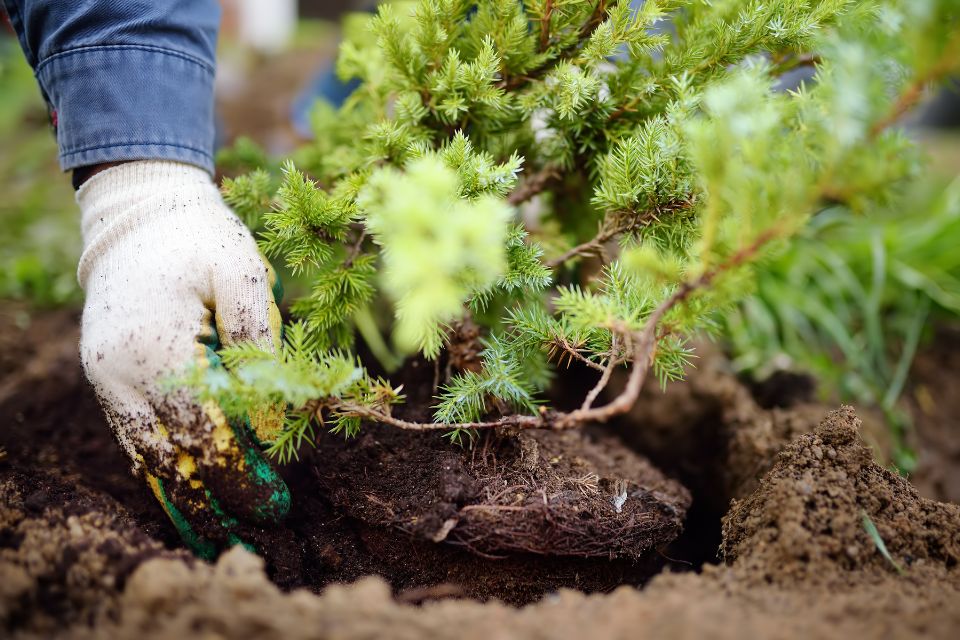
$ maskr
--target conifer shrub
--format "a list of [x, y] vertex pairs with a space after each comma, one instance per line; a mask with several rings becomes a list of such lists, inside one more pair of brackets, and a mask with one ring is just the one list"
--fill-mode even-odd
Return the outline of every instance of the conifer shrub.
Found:
[[[195, 373], [199, 393], [239, 415], [265, 403], [286, 406], [286, 420], [271, 443], [272, 452], [287, 459], [322, 426], [352, 436], [368, 421], [417, 430], [440, 430], [462, 443], [478, 430], [495, 427], [563, 429], [610, 419], [632, 407], [647, 376], [679, 380], [692, 357], [690, 337], [718, 330], [720, 316], [748, 296], [770, 258], [783, 253], [811, 219], [830, 207], [866, 216], [899, 204], [922, 166], [909, 140], [895, 125], [933, 83], [960, 68], [960, 3], [955, 0], [657, 0], [639, 4], [613, 0], [421, 0], [382, 4], [375, 15], [352, 16], [345, 23], [337, 73], [360, 84], [341, 107], [318, 103], [311, 117], [317, 139], [277, 166], [248, 147], [234, 152], [259, 168], [223, 182], [224, 197], [259, 232], [263, 253], [311, 282], [309, 294], [295, 301], [282, 346], [275, 355], [245, 344], [224, 351], [225, 368]], [[412, 422], [393, 415], [404, 390], [368, 373], [353, 351], [357, 333], [389, 372], [404, 357], [420, 355], [439, 364], [432, 421]], [[554, 411], [542, 401], [548, 385], [573, 361], [596, 371], [598, 380], [572, 411]], [[466, 339], [464, 327], [479, 327], [478, 361], [450, 367]], [[603, 393], [615, 368], [628, 371], [622, 391], [606, 399]], [[802, 69], [808, 71], [805, 82], [787, 86]]]

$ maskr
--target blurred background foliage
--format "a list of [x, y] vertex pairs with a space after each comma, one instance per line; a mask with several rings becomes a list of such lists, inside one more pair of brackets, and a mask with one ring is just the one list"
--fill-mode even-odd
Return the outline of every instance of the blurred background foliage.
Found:
[[822, 211], [790, 246], [759, 270], [755, 293], [725, 316], [725, 336], [733, 367], [751, 380], [764, 380], [781, 371], [812, 375], [816, 380], [821, 401], [842, 401], [880, 410], [891, 429], [894, 447], [892, 461], [901, 471], [910, 472], [917, 462], [909, 445], [910, 415], [901, 400], [909, 388], [910, 368], [919, 349], [936, 349], [937, 328], [957, 325], [960, 314], [960, 82], [956, 78], [943, 89], [928, 96], [921, 107], [904, 119], [904, 130], [918, 145], [916, 186], [903, 197], [866, 216], [840, 206]]
[[80, 250], [80, 236], [72, 189], [69, 179], [60, 172], [57, 162], [57, 149], [44, 104], [31, 71], [14, 39], [0, 37], [0, 182], [0, 298], [26, 299], [41, 306], [77, 303], [81, 297], [74, 273]]
[[781, 370], [814, 375], [824, 399], [837, 399], [881, 410], [895, 437], [894, 463], [902, 470], [911, 470], [915, 461], [905, 442], [910, 420], [898, 403], [906, 385], [911, 364], [921, 344], [931, 340], [936, 325], [955, 322], [960, 313], [960, 180], [933, 175], [908, 197], [880, 214], [863, 218], [841, 209], [822, 211], [792, 245], [759, 271], [756, 292], [725, 317], [734, 368], [752, 378], [762, 380]]

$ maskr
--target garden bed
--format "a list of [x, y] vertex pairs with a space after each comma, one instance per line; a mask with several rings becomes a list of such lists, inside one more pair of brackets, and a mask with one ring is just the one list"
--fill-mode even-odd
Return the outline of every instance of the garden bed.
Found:
[[[688, 384], [646, 390], [635, 413], [612, 427], [581, 432], [484, 435], [469, 451], [452, 447], [435, 436], [412, 435], [369, 424], [356, 441], [324, 436], [319, 449], [284, 469], [296, 501], [285, 527], [259, 539], [266, 563], [238, 549], [210, 565], [191, 559], [147, 489], [129, 475], [76, 362], [76, 316], [65, 311], [38, 316], [19, 329], [16, 309], [6, 304], [0, 327], [0, 561], [0, 629], [25, 635], [184, 637], [206, 631], [226, 637], [491, 637], [635, 636], [640, 628], [652, 636], [712, 633], [718, 637], [867, 634], [953, 636], [960, 622], [960, 508], [924, 498], [909, 483], [875, 463], [864, 439], [883, 454], [883, 426], [864, 426], [849, 408], [835, 413], [793, 393], [754, 394], [727, 371], [721, 357], [704, 355]], [[918, 424], [919, 483], [927, 497], [953, 497], [956, 432], [944, 427], [957, 371], [942, 348], [919, 358], [910, 394]], [[864, 525], [865, 515], [873, 522], [902, 573], [881, 555]], [[613, 499], [626, 494], [618, 512]], [[940, 343], [956, 345], [946, 333]]]

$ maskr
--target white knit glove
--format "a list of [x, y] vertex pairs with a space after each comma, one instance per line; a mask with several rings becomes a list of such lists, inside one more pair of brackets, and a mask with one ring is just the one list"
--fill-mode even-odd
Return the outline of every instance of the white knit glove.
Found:
[[107, 169], [91, 177], [76, 194], [82, 215], [84, 249], [78, 269], [79, 282], [86, 293], [82, 324], [81, 351], [83, 366], [101, 402], [108, 421], [136, 471], [142, 472], [187, 543], [203, 556], [212, 556], [218, 548], [244, 540], [241, 521], [262, 523], [281, 519], [289, 507], [289, 494], [284, 483], [256, 449], [243, 425], [229, 424], [217, 406], [198, 406], [188, 389], [169, 391], [164, 383], [193, 364], [210, 366], [218, 338], [226, 345], [250, 339], [272, 349], [279, 336], [279, 314], [271, 292], [272, 272], [260, 255], [249, 231], [223, 202], [209, 175], [197, 167], [168, 161], [136, 161]]

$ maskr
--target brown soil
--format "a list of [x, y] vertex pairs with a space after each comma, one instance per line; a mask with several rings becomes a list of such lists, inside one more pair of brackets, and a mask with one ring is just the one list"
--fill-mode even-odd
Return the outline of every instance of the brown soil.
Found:
[[[622, 584], [641, 585], [661, 569], [666, 558], [658, 551], [679, 535], [690, 497], [687, 491], [609, 435], [577, 433], [499, 434], [471, 450], [452, 446], [437, 435], [411, 434], [368, 424], [360, 438], [348, 441], [336, 436], [321, 438], [318, 451], [304, 451], [303, 462], [281, 469], [297, 500], [284, 528], [250, 530], [250, 536], [268, 560], [271, 579], [285, 588], [306, 587], [317, 590], [330, 583], [376, 574], [385, 577], [397, 592], [445, 583], [449, 590], [480, 599], [496, 597], [518, 605], [565, 586], [586, 591], [608, 591]], [[24, 477], [41, 488], [35, 496], [57, 493], [52, 488], [65, 476], [121, 503], [149, 535], [176, 549], [180, 541], [145, 485], [127, 474], [127, 464], [112, 440], [76, 362], [76, 318], [67, 312], [37, 317], [27, 329], [16, 329], [13, 309], [3, 321], [0, 396], [0, 445], [7, 453], [0, 477], [20, 490]], [[86, 503], [63, 495], [56, 503], [87, 512]]]
[[918, 466], [911, 479], [924, 496], [960, 503], [960, 430], [957, 420], [960, 412], [960, 328], [940, 328], [934, 337], [933, 346], [921, 352], [914, 364], [906, 397], [916, 424], [913, 443], [918, 452]]
[[[756, 489], [759, 479], [772, 467], [778, 453], [797, 436], [812, 432], [831, 408], [814, 401], [815, 384], [813, 380], [792, 374], [783, 374], [759, 383], [745, 383], [736, 376], [715, 346], [705, 343], [697, 345], [698, 363], [683, 382], [668, 384], [664, 390], [654, 383], [647, 386], [632, 412], [615, 426], [618, 433], [636, 450], [642, 451], [661, 469], [687, 486], [695, 497], [685, 525], [685, 535], [667, 551], [668, 555], [684, 558], [698, 566], [705, 562], [717, 562], [721, 538], [720, 520], [730, 507], [731, 500], [745, 497]], [[892, 440], [885, 424], [875, 411], [858, 410], [863, 422], [861, 434], [878, 460], [888, 463], [892, 448]], [[942, 493], [930, 492], [925, 497], [947, 499]], [[917, 446], [923, 448], [930, 445], [924, 440], [918, 440]], [[619, 382], [615, 380], [611, 388], [615, 391]], [[960, 443], [960, 432], [953, 435]]]
[[[370, 525], [391, 525], [427, 541], [453, 543], [479, 555], [497, 557], [516, 553], [568, 557], [637, 558], [673, 540], [679, 533], [690, 495], [681, 485], [664, 477], [645, 460], [611, 437], [587, 438], [580, 432], [528, 432], [507, 436], [489, 435], [468, 452], [433, 436], [372, 427], [359, 438], [348, 442], [334, 438], [322, 439], [311, 459], [320, 486], [339, 510]], [[624, 499], [621, 507], [614, 506], [618, 494]]]
[[[851, 407], [845, 407], [830, 414], [814, 433], [797, 438], [778, 455], [774, 466], [761, 480], [758, 489], [742, 500], [735, 501], [723, 521], [723, 556], [755, 583], [766, 583], [840, 586], [885, 579], [898, 561], [905, 576], [925, 582], [960, 578], [957, 565], [960, 560], [960, 505], [924, 500], [905, 478], [877, 464], [871, 451], [859, 441], [859, 420]], [[894, 561], [885, 559], [867, 534], [865, 519], [872, 520]]]
[[[449, 596], [502, 596], [521, 603], [565, 585], [606, 592], [614, 584], [641, 584], [660, 563], [655, 549], [677, 534], [688, 493], [603, 432], [576, 435], [538, 434], [481, 441], [472, 452], [459, 452], [433, 440], [412, 448], [404, 435], [378, 428], [349, 443], [330, 437], [304, 463], [284, 470], [298, 503], [285, 531], [264, 534], [267, 562], [236, 548], [212, 566], [189, 558], [146, 489], [128, 475], [76, 366], [75, 318], [69, 314], [40, 315], [25, 329], [15, 329], [15, 308], [0, 317], [0, 633], [29, 637], [385, 637], [489, 638], [634, 637], [639, 633], [676, 637], [955, 637], [960, 625], [960, 508], [923, 499], [909, 483], [879, 466], [856, 433], [864, 429], [849, 408], [832, 414], [814, 430], [824, 410], [811, 404], [765, 408], [714, 358], [705, 358], [689, 386], [646, 391], [640, 425], [621, 424], [633, 445], [691, 488], [694, 502], [682, 536], [664, 555], [684, 560], [673, 569], [707, 562], [698, 573], [661, 573], [641, 591], [631, 586], [591, 596], [565, 589], [520, 609], [493, 601], [451, 600]], [[613, 518], [619, 534], [603, 559], [556, 557], [564, 550], [589, 556], [589, 536], [550, 537], [549, 517], [582, 512], [601, 537], [612, 529], [596, 521]], [[503, 506], [520, 507], [523, 535], [503, 535]], [[880, 554], [863, 525], [864, 514], [875, 524], [902, 575]], [[385, 576], [327, 588], [322, 594], [276, 588], [350, 582], [370, 573]], [[625, 483], [628, 496], [619, 515], [609, 500]], [[708, 564], [721, 544], [725, 565]], [[496, 561], [467, 551], [468, 546], [484, 554], [510, 556]], [[365, 474], [342, 475], [361, 460]], [[534, 509], [540, 489], [549, 507]], [[418, 488], [418, 500], [398, 500]]]

